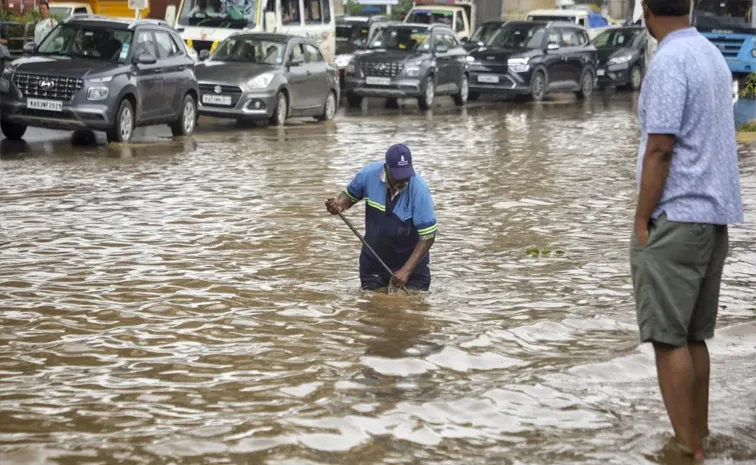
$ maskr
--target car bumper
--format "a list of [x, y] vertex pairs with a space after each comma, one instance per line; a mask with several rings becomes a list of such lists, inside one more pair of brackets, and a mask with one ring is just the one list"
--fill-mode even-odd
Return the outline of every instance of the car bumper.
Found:
[[470, 73], [469, 88], [469, 92], [499, 94], [526, 94], [530, 92], [530, 84], [525, 79], [518, 75], [510, 73], [502, 74], [483, 72], [476, 72], [474, 71]]
[[600, 66], [597, 70], [598, 83], [600, 86], [615, 85], [622, 85], [630, 82], [630, 68], [626, 66], [625, 67], [605, 66]]
[[0, 112], [3, 120], [33, 127], [39, 127], [64, 130], [107, 130], [113, 126], [113, 116], [114, 110], [108, 105], [104, 103], [93, 103], [73, 105], [69, 102], [63, 102], [61, 111], [40, 110], [28, 108], [26, 98], [13, 99], [8, 93], [1, 93], [0, 98]]
[[383, 85], [368, 84], [365, 79], [346, 78], [344, 88], [345, 92], [363, 97], [390, 98], [415, 98], [423, 95], [422, 80], [415, 78], [392, 78], [389, 84]]
[[275, 110], [277, 91], [266, 90], [255, 92], [243, 92], [236, 103], [230, 106], [207, 103], [205, 101], [205, 94], [201, 93], [198, 109], [200, 115], [221, 118], [265, 119], [270, 118]]

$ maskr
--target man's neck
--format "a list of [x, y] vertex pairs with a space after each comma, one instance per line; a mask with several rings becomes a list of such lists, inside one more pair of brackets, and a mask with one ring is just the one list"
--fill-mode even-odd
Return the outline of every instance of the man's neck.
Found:
[[681, 17], [669, 17], [657, 18], [656, 27], [655, 29], [657, 42], [660, 43], [668, 36], [673, 33], [680, 30], [687, 29], [691, 27], [688, 15]]

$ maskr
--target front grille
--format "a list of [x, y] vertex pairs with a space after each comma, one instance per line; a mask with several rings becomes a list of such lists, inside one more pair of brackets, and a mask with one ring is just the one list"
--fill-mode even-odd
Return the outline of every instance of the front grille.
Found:
[[[241, 88], [237, 86], [219, 85], [216, 84], [200, 83], [199, 86], [200, 93], [203, 95], [208, 94], [206, 95], [231, 96], [231, 106], [236, 106], [243, 93]], [[202, 102], [203, 106], [208, 106], [229, 107], [226, 105], [219, 105], [206, 103]], [[216, 87], [220, 87], [220, 93], [216, 93]]]
[[401, 73], [404, 68], [404, 64], [400, 63], [369, 62], [368, 62], [364, 62], [360, 63], [361, 70], [366, 76], [389, 77], [394, 77]]
[[707, 37], [720, 51], [725, 58], [736, 58], [740, 51], [745, 41], [745, 38], [734, 38], [723, 36], [718, 36], [714, 37]]
[[[76, 92], [82, 88], [83, 84], [83, 80], [74, 78], [23, 73], [15, 73], [13, 78], [14, 82], [24, 96], [28, 97], [43, 98], [55, 100], [70, 101]], [[39, 85], [44, 83], [46, 88], [44, 89]]]
[[481, 72], [501, 74], [506, 74], [508, 70], [507, 65], [503, 64], [487, 63], [474, 63], [470, 65], [470, 71], [475, 72]]

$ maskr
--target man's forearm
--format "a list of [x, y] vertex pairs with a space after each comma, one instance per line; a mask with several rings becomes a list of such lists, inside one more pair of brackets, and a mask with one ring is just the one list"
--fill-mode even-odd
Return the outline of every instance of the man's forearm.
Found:
[[339, 195], [337, 199], [337, 202], [342, 206], [344, 210], [346, 210], [352, 207], [355, 203], [346, 193], [342, 191]]
[[635, 217], [636, 225], [647, 225], [662, 196], [668, 175], [673, 153], [657, 149], [648, 151], [644, 157], [642, 169], [641, 184]]
[[426, 256], [429, 251], [435, 240], [435, 236], [430, 238], [420, 240], [414, 249], [410, 257], [405, 264], [403, 268], [410, 273], [412, 273], [420, 261]]

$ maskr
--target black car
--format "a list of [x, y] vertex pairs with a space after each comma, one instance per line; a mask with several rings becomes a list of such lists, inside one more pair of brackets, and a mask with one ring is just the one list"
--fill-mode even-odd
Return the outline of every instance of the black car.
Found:
[[598, 51], [599, 62], [597, 71], [598, 77], [598, 83], [600, 87], [612, 86], [621, 87], [628, 87], [634, 90], [640, 90], [645, 72], [645, 45], [647, 37], [645, 27], [631, 26], [612, 28], [604, 31], [595, 37], [592, 42]]
[[576, 92], [580, 98], [590, 97], [596, 82], [598, 58], [597, 49], [591, 44], [586, 29], [578, 25], [565, 22], [542, 22], [518, 21], [506, 23], [480, 48], [470, 53], [470, 99], [476, 99], [481, 93], [506, 94], [529, 97], [536, 101], [541, 100], [550, 92]]
[[344, 82], [344, 74], [355, 53], [367, 46], [367, 43], [377, 24], [388, 22], [389, 17], [381, 15], [369, 16], [348, 16], [336, 18], [336, 46], [334, 58], [334, 62], [339, 70], [339, 80], [341, 88], [343, 88]]
[[469, 51], [472, 51], [478, 48], [483, 47], [493, 34], [497, 32], [506, 22], [500, 21], [488, 21], [482, 23], [476, 27], [475, 31], [469, 41], [470, 42], [465, 43], [464, 48]]
[[6, 66], [0, 78], [0, 128], [8, 139], [22, 139], [28, 126], [67, 130], [88, 130], [105, 131], [109, 142], [128, 142], [137, 126], [168, 124], [174, 136], [191, 135], [196, 127], [198, 90], [193, 61], [187, 54], [179, 35], [163, 21], [143, 19], [135, 20], [96, 16], [80, 17], [73, 16], [56, 26], [36, 48], [30, 42], [23, 49], [29, 55], [16, 60]]
[[363, 97], [387, 98], [390, 102], [402, 98], [417, 98], [421, 109], [425, 110], [431, 108], [437, 95], [451, 95], [458, 106], [465, 105], [468, 96], [469, 82], [467, 60], [468, 54], [459, 42], [451, 28], [446, 25], [434, 24], [391, 23], [382, 26], [371, 39], [365, 51], [355, 56], [347, 69], [345, 80], [345, 93], [350, 106], [360, 106]]

